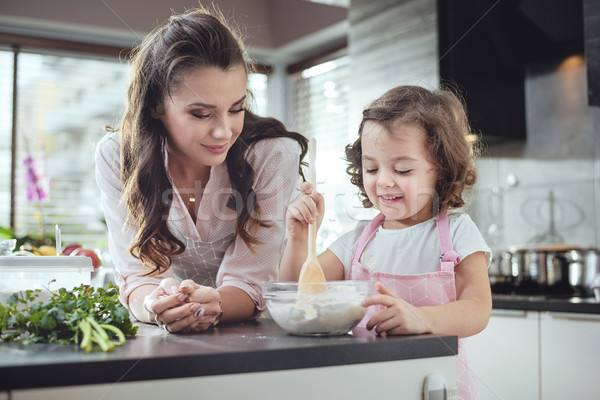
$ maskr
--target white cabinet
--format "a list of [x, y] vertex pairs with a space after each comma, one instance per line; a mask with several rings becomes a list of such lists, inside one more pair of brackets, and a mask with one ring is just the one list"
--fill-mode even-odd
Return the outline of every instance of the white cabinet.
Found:
[[553, 400], [574, 399], [583, 400], [600, 398], [600, 375], [598, 367], [600, 360], [600, 315], [590, 314], [542, 312], [540, 328], [541, 384], [541, 392], [543, 400]]
[[480, 386], [481, 400], [525, 400], [540, 399], [539, 378], [539, 350], [538, 342], [539, 320], [539, 312], [535, 311], [508, 310], [494, 309], [488, 325], [483, 332], [466, 339], [466, 348], [470, 368], [478, 379]]
[[98, 399], [124, 400], [139, 399], [201, 399], [205, 400], [242, 399], [280, 400], [333, 399], [359, 400], [370, 399], [423, 399], [423, 382], [428, 375], [435, 373], [441, 375], [448, 386], [455, 386], [456, 376], [456, 358], [451, 356], [427, 358], [315, 368], [198, 377], [147, 381], [114, 383], [82, 386], [15, 390], [11, 392], [11, 400], [65, 400]]
[[481, 400], [531, 400], [600, 399], [600, 376], [597, 365], [600, 360], [600, 315], [593, 314], [511, 310], [494, 309], [487, 328], [479, 334], [467, 339], [467, 352], [470, 366], [480, 383]]

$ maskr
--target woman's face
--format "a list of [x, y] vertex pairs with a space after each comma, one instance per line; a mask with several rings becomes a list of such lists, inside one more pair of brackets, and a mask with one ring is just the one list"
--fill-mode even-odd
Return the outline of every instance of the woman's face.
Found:
[[396, 229], [414, 225], [433, 217], [432, 204], [435, 193], [436, 176], [434, 167], [429, 161], [429, 157], [425, 147], [425, 133], [420, 127], [410, 124], [394, 124], [391, 133], [380, 124], [368, 120], [364, 125], [361, 139], [364, 188], [369, 199], [377, 209], [386, 216], [385, 227], [389, 229]]
[[186, 72], [182, 80], [172, 92], [170, 97], [166, 96], [162, 104], [154, 110], [153, 117], [161, 120], [168, 133], [167, 147], [171, 155], [184, 165], [197, 166], [214, 166], [223, 163], [229, 150], [243, 129], [246, 94], [247, 76], [242, 64], [226, 70], [216, 67], [201, 67], [192, 69]]

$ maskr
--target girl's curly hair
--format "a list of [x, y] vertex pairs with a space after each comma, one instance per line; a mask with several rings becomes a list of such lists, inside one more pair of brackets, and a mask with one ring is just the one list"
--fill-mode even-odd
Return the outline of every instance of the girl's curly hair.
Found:
[[351, 183], [358, 187], [364, 207], [369, 208], [374, 206], [368, 198], [363, 184], [361, 139], [364, 126], [367, 121], [373, 121], [383, 126], [390, 134], [394, 135], [393, 125], [398, 123], [415, 125], [423, 129], [426, 134], [425, 146], [429, 154], [429, 161], [434, 165], [436, 173], [436, 198], [434, 198], [434, 215], [439, 209], [459, 208], [464, 205], [463, 192], [473, 186], [478, 178], [474, 162], [477, 150], [473, 143], [468, 140], [470, 129], [465, 107], [459, 96], [449, 89], [443, 89], [432, 91], [416, 86], [399, 86], [390, 90], [373, 102], [363, 111], [363, 116], [358, 130], [359, 136], [355, 142], [346, 146], [345, 152], [348, 165], [346, 170], [350, 177]]

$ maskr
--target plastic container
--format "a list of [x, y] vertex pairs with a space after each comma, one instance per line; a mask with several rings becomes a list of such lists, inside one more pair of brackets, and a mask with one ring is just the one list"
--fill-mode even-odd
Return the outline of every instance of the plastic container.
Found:
[[12, 253], [16, 245], [17, 240], [15, 239], [0, 239], [0, 256], [10, 256]]
[[91, 258], [84, 256], [4, 256], [0, 258], [0, 302], [15, 292], [23, 290], [36, 289], [46, 289], [55, 290], [62, 288], [69, 290], [82, 284], [89, 286], [93, 267]]
[[277, 282], [263, 283], [263, 295], [266, 301], [269, 313], [274, 321], [283, 329], [289, 333], [297, 335], [314, 336], [342, 335], [348, 333], [362, 320], [367, 310], [361, 306], [362, 300], [374, 293], [374, 281], [327, 281], [327, 291], [321, 293], [311, 294], [298, 293], [298, 282]]

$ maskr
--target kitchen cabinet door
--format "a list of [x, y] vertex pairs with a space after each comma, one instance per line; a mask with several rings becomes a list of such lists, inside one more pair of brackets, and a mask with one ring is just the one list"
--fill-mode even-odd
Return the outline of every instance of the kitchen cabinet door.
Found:
[[466, 346], [469, 365], [480, 383], [481, 400], [493, 400], [504, 399], [517, 400], [521, 399], [525, 400], [540, 399], [539, 382], [539, 349], [538, 342], [539, 320], [539, 312], [535, 311], [507, 310], [494, 309], [487, 327], [481, 333], [466, 339]]
[[586, 399], [599, 399], [599, 385], [598, 363], [600, 359], [600, 315], [550, 312], [542, 312], [541, 317], [540, 351], [541, 361], [541, 391], [543, 400]]
[[[424, 379], [431, 374], [439, 374], [454, 394], [456, 390], [456, 359], [452, 356], [415, 359], [314, 368], [182, 378], [173, 379], [99, 384], [95, 385], [75, 386], [15, 390], [11, 392], [10, 400], [41, 400], [54, 399], [67, 400], [96, 399], [124, 400], [143, 399], [183, 399], [198, 400], [249, 399], [272, 400], [342, 399], [347, 400], [382, 399], [422, 399]], [[448, 396], [448, 400], [456, 398]]]

